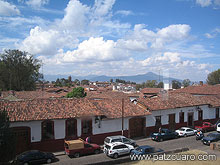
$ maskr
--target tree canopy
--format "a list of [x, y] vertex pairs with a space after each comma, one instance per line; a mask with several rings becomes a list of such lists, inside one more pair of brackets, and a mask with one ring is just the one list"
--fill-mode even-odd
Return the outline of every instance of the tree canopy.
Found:
[[177, 80], [173, 80], [172, 83], [172, 87], [173, 89], [177, 89], [181, 88], [181, 82], [180, 82]]
[[25, 90], [34, 90], [36, 86], [35, 85], [36, 82], [41, 78], [42, 78], [42, 74], [38, 73], [41, 66], [39, 60], [35, 59], [34, 58], [31, 54], [17, 50], [5, 50], [5, 52], [1, 54], [0, 55], [0, 89], [3, 90], [14, 90], [18, 91]]
[[182, 83], [182, 84], [184, 87], [188, 87], [190, 85], [191, 81], [188, 79], [184, 79]]
[[159, 83], [155, 80], [146, 80], [148, 81], [141, 83], [143, 84], [137, 84], [136, 86], [136, 90], [139, 90], [145, 88], [163, 88], [163, 84], [164, 86], [163, 82], [159, 82]]
[[84, 92], [84, 88], [82, 87], [79, 87], [75, 88], [65, 96], [68, 98], [71, 98], [76, 97], [77, 98], [81, 98], [86, 96], [86, 92]]
[[206, 80], [209, 85], [213, 85], [220, 84], [220, 69], [217, 70], [212, 72], [208, 74], [207, 79], [208, 80]]
[[15, 139], [13, 135], [11, 130], [9, 128], [10, 123], [9, 118], [6, 111], [0, 109], [0, 152], [1, 158], [0, 162], [5, 162], [11, 159], [12, 159], [15, 154]]

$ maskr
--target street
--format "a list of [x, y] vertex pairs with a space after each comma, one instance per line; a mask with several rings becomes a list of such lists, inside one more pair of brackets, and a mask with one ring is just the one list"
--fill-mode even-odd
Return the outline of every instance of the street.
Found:
[[[188, 137], [183, 137], [176, 139], [169, 140], [161, 142], [157, 142], [153, 141], [149, 138], [141, 139], [136, 141], [138, 145], [148, 145], [153, 146], [156, 148], [160, 148], [164, 150], [165, 151], [173, 150], [181, 148], [186, 148], [186, 147], [190, 149], [196, 149], [204, 151], [208, 153], [209, 154], [216, 154], [219, 159], [220, 157], [220, 152], [211, 150], [209, 146], [203, 145], [201, 141], [196, 141], [195, 136], [192, 136]], [[101, 154], [94, 155], [90, 155], [82, 156], [78, 158], [71, 158], [66, 155], [61, 155], [56, 157], [60, 160], [51, 164], [55, 165], [62, 164], [72, 165], [95, 164], [118, 164], [121, 160], [123, 163], [123, 159], [129, 158], [129, 156], [124, 156], [120, 157], [116, 160], [108, 157], [103, 153], [99, 153]]]

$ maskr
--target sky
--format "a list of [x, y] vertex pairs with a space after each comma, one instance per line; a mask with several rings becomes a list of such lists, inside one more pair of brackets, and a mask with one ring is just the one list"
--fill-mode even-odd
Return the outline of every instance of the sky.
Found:
[[93, 75], [124, 76], [142, 74], [151, 72], [180, 79], [189, 79], [193, 81], [206, 80], [208, 74], [220, 68], [220, 0], [61, 0], [0, 0], [0, 52], [2, 53], [8, 49], [18, 49], [34, 55], [44, 65], [39, 71], [47, 75], [59, 75], [57, 74], [80, 76]]

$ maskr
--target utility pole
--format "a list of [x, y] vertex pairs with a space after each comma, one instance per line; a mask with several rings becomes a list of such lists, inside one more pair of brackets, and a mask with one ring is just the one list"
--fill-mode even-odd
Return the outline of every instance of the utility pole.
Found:
[[123, 133], [124, 129], [124, 98], [122, 98], [122, 136], [124, 132]]

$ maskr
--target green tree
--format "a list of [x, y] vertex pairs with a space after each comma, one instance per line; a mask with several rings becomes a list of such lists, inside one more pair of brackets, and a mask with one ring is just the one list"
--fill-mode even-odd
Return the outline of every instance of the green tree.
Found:
[[110, 82], [113, 83], [113, 79], [110, 79]]
[[211, 85], [220, 84], [220, 69], [217, 70], [212, 72], [208, 74], [207, 79], [208, 80], [206, 80], [209, 85]]
[[18, 50], [6, 50], [4, 53], [0, 54], [0, 88], [3, 90], [14, 90], [18, 91], [25, 90], [34, 90], [36, 86], [35, 83], [43, 77], [39, 72], [40, 66], [41, 68], [40, 61], [36, 59], [34, 59], [33, 55], [28, 54], [30, 53], [20, 51]]
[[188, 79], [184, 79], [182, 83], [182, 84], [184, 87], [188, 87], [190, 85], [191, 81]]
[[76, 97], [77, 98], [81, 98], [86, 96], [86, 92], [84, 92], [84, 88], [82, 87], [79, 87], [75, 88], [65, 96], [68, 98], [71, 98]]
[[84, 80], [81, 81], [81, 85], [89, 85], [89, 80], [84, 79]]
[[163, 88], [164, 86], [163, 82], [159, 82], [157, 86], [157, 88]]
[[172, 87], [173, 89], [177, 89], [181, 88], [181, 82], [177, 81], [178, 80], [173, 80], [172, 83]]
[[152, 88], [156, 88], [157, 86], [157, 81], [155, 80], [147, 80], [145, 84], [145, 87]]
[[77, 79], [76, 79], [73, 81], [75, 85], [80, 85], [80, 81]]
[[0, 110], [0, 153], [1, 157], [0, 162], [5, 162], [11, 160], [15, 155], [15, 139], [12, 132], [9, 127], [10, 125], [9, 117], [8, 116], [6, 111], [4, 110]]

